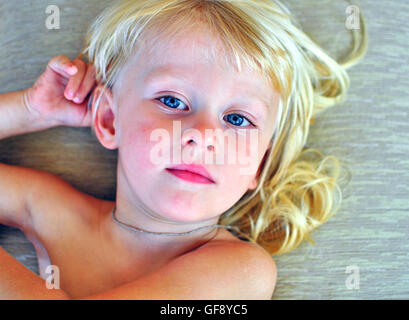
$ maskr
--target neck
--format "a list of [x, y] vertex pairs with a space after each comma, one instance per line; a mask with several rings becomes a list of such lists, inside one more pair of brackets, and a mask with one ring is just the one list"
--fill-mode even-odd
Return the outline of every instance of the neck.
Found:
[[118, 220], [115, 214], [116, 212], [116, 205], [115, 205], [112, 211], [112, 217], [115, 223], [116, 223], [120, 226], [132, 231], [137, 232], [154, 235], [155, 236], [185, 236], [205, 230], [222, 227], [225, 228], [227, 227], [219, 224], [215, 224], [206, 226], [199, 227], [190, 231], [182, 232], [156, 232], [147, 230], [130, 225], [129, 225]]
[[[126, 250], [137, 251], [147, 257], [155, 256], [164, 259], [169, 259], [194, 249], [208, 242], [218, 234], [219, 228], [208, 228], [184, 235], [164, 235], [160, 233], [165, 232], [188, 232], [199, 227], [206, 226], [202, 224], [183, 224], [182, 226], [173, 224], [169, 225], [165, 223], [150, 219], [138, 210], [131, 211], [120, 208], [118, 203], [106, 202], [101, 209], [101, 229], [104, 235], [109, 241]], [[160, 234], [153, 234], [136, 231], [133, 227], [140, 228], [151, 231], [157, 232]], [[117, 224], [111, 215], [116, 206], [115, 216], [121, 223]], [[132, 226], [129, 229], [120, 224]], [[205, 225], [212, 225], [208, 223]]]

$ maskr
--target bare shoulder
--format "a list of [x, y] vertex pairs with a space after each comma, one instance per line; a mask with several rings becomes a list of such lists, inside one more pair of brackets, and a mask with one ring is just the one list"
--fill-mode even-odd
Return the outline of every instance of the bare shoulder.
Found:
[[276, 265], [271, 255], [263, 248], [255, 243], [243, 241], [239, 239], [226, 230], [222, 229], [223, 231], [212, 241], [203, 246], [198, 249], [198, 253], [203, 254], [203, 258], [209, 260], [211, 265], [217, 266], [219, 270], [222, 265], [220, 263], [224, 261], [232, 277], [243, 283], [246, 293], [242, 295], [250, 299], [270, 299], [273, 294], [277, 277], [277, 270]]
[[263, 248], [259, 245], [255, 243], [241, 240], [226, 230], [222, 228], [215, 238], [204, 246], [217, 246], [218, 248], [222, 248], [226, 250], [230, 250], [233, 246], [234, 247], [252, 254], [258, 255], [260, 259], [266, 260], [269, 264], [275, 268], [275, 264], [273, 259], [271, 255]]

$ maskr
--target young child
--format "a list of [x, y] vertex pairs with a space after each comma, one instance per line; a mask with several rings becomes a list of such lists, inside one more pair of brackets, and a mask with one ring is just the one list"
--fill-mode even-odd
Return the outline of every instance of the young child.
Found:
[[[361, 22], [362, 42], [356, 40], [353, 52], [342, 64], [337, 63], [299, 29], [287, 9], [276, 1], [124, 0], [105, 10], [91, 26], [83, 53], [87, 55], [89, 63], [60, 56], [52, 58], [45, 71], [30, 89], [0, 95], [0, 138], [61, 126], [90, 126], [98, 140], [106, 149], [118, 149], [116, 202], [105, 201], [80, 192], [55, 175], [37, 170], [0, 164], [0, 223], [20, 228], [34, 245], [37, 253], [41, 278], [31, 272], [4, 251], [0, 251], [0, 298], [13, 299], [271, 299], [278, 274], [271, 254], [280, 254], [294, 249], [337, 210], [340, 202], [339, 161], [333, 156], [323, 157], [318, 150], [305, 148], [310, 125], [318, 112], [343, 100], [350, 82], [345, 68], [356, 63], [366, 51], [366, 33]], [[45, 285], [46, 269], [49, 265], [57, 266], [60, 288], [51, 290]], [[234, 145], [238, 161], [225, 161], [232, 153], [223, 143], [225, 136], [235, 142], [245, 141], [244, 146]], [[158, 154], [158, 134], [169, 137], [161, 147]], [[224, 161], [204, 161], [219, 157]], [[246, 151], [253, 148], [253, 152], [249, 158]], [[184, 156], [177, 158], [178, 148]]]

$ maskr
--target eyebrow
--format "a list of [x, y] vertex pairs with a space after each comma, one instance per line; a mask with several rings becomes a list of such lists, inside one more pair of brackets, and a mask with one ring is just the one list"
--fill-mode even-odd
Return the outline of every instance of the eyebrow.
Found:
[[[187, 78], [182, 75], [178, 75], [179, 72], [172, 71], [170, 72], [169, 70], [163, 71], [158, 71], [165, 68], [158, 68], [153, 71], [146, 76], [144, 82], [147, 83], [153, 82], [158, 80], [159, 76], [161, 78], [166, 78], [165, 82], [168, 79], [172, 79], [185, 84], [189, 84], [191, 83]], [[255, 101], [259, 102], [258, 105], [262, 106], [268, 114], [270, 112], [270, 108], [268, 103], [264, 100], [259, 98], [256, 94], [247, 94], [246, 97], [248, 97]]]

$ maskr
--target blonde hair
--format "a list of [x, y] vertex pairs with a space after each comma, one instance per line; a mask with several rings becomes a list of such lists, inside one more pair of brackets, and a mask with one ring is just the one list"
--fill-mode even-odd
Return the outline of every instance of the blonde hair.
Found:
[[[221, 40], [227, 61], [240, 71], [243, 63], [268, 78], [281, 96], [279, 107], [281, 112], [274, 134], [259, 169], [259, 181], [256, 189], [249, 191], [231, 208], [220, 216], [219, 224], [238, 226], [241, 235], [251, 241], [259, 244], [272, 254], [280, 254], [294, 249], [304, 240], [311, 241], [310, 232], [322, 224], [339, 209], [342, 197], [340, 184], [342, 164], [335, 156], [323, 156], [318, 150], [305, 148], [310, 126], [315, 116], [323, 110], [343, 101], [350, 83], [346, 70], [358, 62], [365, 54], [367, 47], [367, 36], [363, 18], [360, 14], [360, 32], [353, 31], [354, 46], [349, 56], [342, 62], [337, 62], [299, 28], [291, 13], [278, 1], [266, 0], [123, 0], [102, 12], [93, 23], [88, 32], [84, 52], [96, 69], [97, 81], [107, 88], [112, 88], [129, 57], [148, 44], [153, 46], [158, 36], [169, 39], [183, 31], [189, 26], [205, 22], [209, 30]], [[94, 119], [99, 103], [98, 98], [93, 110]]]

